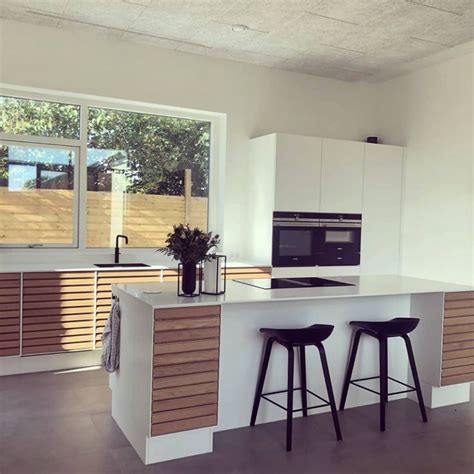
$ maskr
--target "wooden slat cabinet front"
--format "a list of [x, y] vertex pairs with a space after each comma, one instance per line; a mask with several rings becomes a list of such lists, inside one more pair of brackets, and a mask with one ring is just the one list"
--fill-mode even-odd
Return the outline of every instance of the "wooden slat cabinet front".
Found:
[[20, 354], [20, 325], [21, 295], [21, 277], [20, 273], [0, 273], [0, 357], [5, 356], [14, 356]]
[[104, 271], [99, 271], [97, 274], [96, 311], [96, 347], [100, 348], [102, 344], [101, 340], [104, 327], [110, 312], [112, 293], [112, 284], [147, 282], [161, 282], [161, 270], [126, 270]]
[[90, 271], [73, 271], [69, 272], [35, 272], [23, 274], [23, 313], [22, 336], [22, 355], [51, 353], [93, 349], [95, 280], [95, 273]]
[[154, 436], [217, 425], [218, 402], [219, 347], [220, 341], [220, 305], [204, 306], [184, 307], [155, 310], [154, 333], [154, 357], [152, 405], [152, 418], [151, 433]]
[[443, 338], [442, 364], [441, 385], [443, 386], [469, 382], [474, 382], [474, 291], [467, 291], [463, 292], [453, 292], [445, 294]]

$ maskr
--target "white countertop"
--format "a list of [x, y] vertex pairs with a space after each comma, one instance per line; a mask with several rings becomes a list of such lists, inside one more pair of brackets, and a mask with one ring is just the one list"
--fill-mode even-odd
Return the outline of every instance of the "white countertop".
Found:
[[223, 295], [202, 295], [195, 297], [178, 297], [176, 283], [139, 283], [114, 285], [114, 292], [120, 296], [120, 291], [124, 292], [154, 308], [172, 307], [192, 305], [227, 304], [268, 302], [297, 300], [380, 296], [465, 291], [474, 291], [472, 287], [437, 281], [394, 275], [377, 275], [373, 276], [358, 276], [336, 277], [329, 279], [354, 284], [354, 286], [277, 289], [265, 290], [235, 281], [227, 281], [227, 292]]
[[[50, 262], [10, 263], [4, 263], [0, 262], [0, 273], [27, 272], [55, 272], [88, 271], [115, 271], [138, 270], [156, 270], [177, 269], [178, 265], [168, 264], [168, 265], [149, 263], [146, 259], [136, 260], [130, 263], [140, 262], [151, 265], [147, 267], [115, 267], [103, 268], [93, 265], [96, 263], [113, 263], [109, 261], [103, 261], [103, 257], [93, 261], [75, 262], [68, 262], [59, 257], [56, 258], [52, 258]], [[258, 267], [263, 265], [235, 261], [226, 263], [228, 268], [233, 268]], [[129, 263], [124, 260], [123, 263]]]

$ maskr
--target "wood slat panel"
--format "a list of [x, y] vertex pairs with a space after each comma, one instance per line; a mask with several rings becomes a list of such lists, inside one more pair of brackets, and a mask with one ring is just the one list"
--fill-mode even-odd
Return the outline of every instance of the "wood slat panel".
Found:
[[23, 297], [23, 301], [28, 303], [33, 302], [41, 302], [45, 301], [47, 302], [53, 299], [56, 301], [75, 301], [79, 302], [82, 300], [86, 300], [93, 301], [94, 293], [89, 292], [79, 293], [75, 292], [70, 294], [66, 293], [66, 294], [61, 293], [57, 294], [25, 294]]
[[39, 280], [45, 280], [50, 279], [54, 280], [65, 279], [71, 279], [84, 278], [95, 279], [95, 273], [90, 271], [75, 271], [73, 272], [32, 272], [24, 273], [24, 281]]
[[113, 278], [118, 278], [133, 277], [137, 276], [139, 277], [150, 274], [152, 275], [161, 276], [161, 270], [151, 269], [144, 269], [142, 270], [126, 270], [104, 271], [99, 271], [97, 276], [99, 281], [102, 279]]
[[[12, 318], [0, 318], [0, 327], [4, 327], [9, 326], [19, 325], [19, 314], [18, 317]], [[6, 330], [4, 329], [2, 330], [0, 330], [0, 331], [4, 332]]]
[[188, 352], [181, 354], [170, 354], [155, 356], [154, 359], [154, 366], [159, 367], [167, 365], [186, 364], [186, 363], [215, 360], [218, 360], [219, 356], [218, 350], [206, 350], [202, 351], [192, 352]]
[[210, 361], [202, 362], [197, 362], [185, 364], [172, 365], [159, 367], [154, 367], [153, 373], [155, 378], [177, 376], [181, 375], [199, 373], [211, 371], [218, 371], [219, 365], [218, 360], [214, 360]]
[[13, 288], [2, 288], [1, 283], [0, 281], [0, 296], [2, 296], [15, 295], [19, 297], [20, 295], [20, 286]]
[[474, 299], [464, 299], [462, 300], [445, 301], [445, 309], [469, 308], [474, 308]]
[[461, 375], [465, 374], [472, 373], [474, 374], [474, 367], [471, 363], [471, 365], [448, 368], [443, 369], [442, 374], [443, 377], [451, 376], [456, 375]]
[[448, 360], [461, 358], [468, 357], [474, 357], [474, 349], [465, 349], [461, 350], [447, 352], [443, 351], [443, 360]]
[[19, 343], [18, 346], [14, 348], [0, 349], [0, 355], [1, 357], [6, 356], [18, 356], [20, 353]]
[[24, 295], [34, 295], [39, 294], [41, 295], [46, 294], [51, 295], [74, 294], [89, 293], [94, 294], [95, 289], [94, 285], [82, 285], [77, 286], [59, 286], [37, 287], [24, 288]]
[[446, 351], [453, 351], [457, 350], [474, 348], [474, 340], [467, 340], [469, 341], [455, 342], [444, 344], [443, 345], [443, 352]]
[[28, 328], [28, 332], [23, 333], [23, 339], [37, 339], [40, 333], [41, 338], [56, 337], [63, 338], [61, 337], [80, 336], [86, 336], [90, 339], [93, 334], [93, 328], [90, 326], [84, 328], [66, 329], [46, 330], [42, 326], [41, 332], [35, 331], [31, 331], [31, 327]]
[[83, 330], [91, 328], [91, 326], [86, 322], [80, 321], [66, 322], [59, 322], [36, 324], [29, 324], [24, 326], [28, 331], [32, 333], [35, 331], [60, 331], [76, 329]]
[[153, 413], [157, 413], [165, 411], [180, 409], [205, 405], [210, 404], [217, 404], [218, 400], [218, 393], [210, 393], [212, 394], [197, 395], [193, 396], [174, 399], [157, 401], [153, 402], [152, 409]]
[[176, 308], [162, 309], [155, 310], [155, 320], [160, 320], [185, 318], [206, 317], [220, 315], [220, 305], [210, 305], [208, 306], [180, 307]]
[[9, 334], [14, 333], [18, 335], [19, 338], [20, 330], [20, 323], [18, 319], [15, 323], [15, 324], [4, 326], [0, 326], [0, 332], [4, 334]]
[[217, 382], [213, 382], [209, 383], [197, 384], [189, 386], [172, 387], [164, 389], [153, 390], [153, 401], [172, 399], [195, 395], [205, 394], [210, 393], [214, 393], [218, 391], [218, 386]]
[[64, 301], [57, 299], [56, 300], [50, 299], [49, 301], [31, 302], [24, 302], [23, 308], [26, 310], [33, 309], [59, 308], [66, 308], [87, 307], [94, 308], [94, 299], [78, 300], [68, 300]]
[[474, 324], [474, 316], [454, 317], [444, 318], [444, 325], [447, 326], [463, 325], [470, 324]]
[[474, 324], [464, 324], [466, 325], [446, 326], [444, 327], [443, 332], [444, 335], [459, 334], [474, 332]]
[[90, 285], [94, 284], [94, 280], [89, 278], [79, 279], [81, 278], [72, 278], [70, 279], [60, 279], [52, 280], [54, 279], [46, 280], [28, 280], [24, 281], [23, 285], [25, 289], [33, 287], [52, 287], [75, 286], [82, 285], [82, 284], [86, 285]]
[[19, 288], [19, 281], [15, 280], [5, 280], [1, 282], [1, 286], [3, 289], [10, 288]]
[[474, 291], [466, 291], [462, 292], [450, 292], [445, 294], [445, 301], [450, 301], [468, 299], [474, 299]]
[[0, 303], [2, 306], [2, 308], [4, 304], [8, 304], [13, 303], [19, 304], [20, 300], [19, 295], [0, 295]]
[[443, 343], [445, 344], [453, 342], [469, 341], [470, 340], [474, 341], [474, 332], [465, 332], [467, 333], [449, 334], [445, 334], [443, 337]]
[[217, 371], [211, 371], [202, 373], [190, 374], [168, 377], [158, 377], [153, 380], [153, 389], [160, 389], [173, 387], [177, 387], [196, 384], [213, 382], [217, 382], [218, 378], [218, 374]]
[[92, 350], [92, 342], [82, 343], [69, 343], [50, 345], [43, 345], [28, 347], [23, 347], [23, 354], [33, 354], [48, 353], [63, 352], [81, 350]]
[[0, 341], [9, 341], [14, 340], [19, 341], [19, 337], [18, 326], [17, 326], [15, 331], [9, 332], [0, 332]]
[[30, 324], [38, 325], [39, 324], [51, 323], [76, 322], [80, 322], [82, 327], [87, 327], [91, 325], [93, 321], [93, 315], [91, 312], [90, 314], [68, 315], [58, 317], [57, 315], [49, 316], [30, 317], [23, 320], [23, 326], [25, 330], [30, 330], [29, 327]]
[[82, 307], [70, 307], [64, 308], [59, 307], [55, 308], [37, 309], [24, 309], [23, 314], [24, 318], [36, 317], [41, 316], [58, 316], [69, 315], [86, 315], [90, 316], [93, 312], [93, 306], [84, 306]]
[[209, 415], [217, 415], [217, 408], [216, 404], [210, 404], [197, 407], [193, 407], [185, 409], [181, 409], [157, 413], [152, 415], [152, 423], [155, 424], [169, 422], [177, 420], [181, 420], [193, 418]]
[[164, 343], [159, 343], [155, 344], [154, 351], [155, 356], [162, 354], [170, 354], [183, 353], [193, 351], [198, 351], [210, 349], [217, 349], [219, 346], [219, 339], [202, 339], [204, 340], [184, 341], [180, 342]]
[[442, 363], [443, 370], [447, 368], [457, 367], [462, 366], [470, 365], [474, 365], [474, 356], [470, 357], [467, 357], [459, 358], [448, 360], [444, 360]]
[[215, 338], [219, 338], [219, 327], [210, 327], [212, 328], [196, 329], [187, 329], [171, 331], [155, 331], [154, 342], [158, 343], [174, 342], [183, 341], [204, 339]]
[[464, 316], [470, 316], [474, 317], [474, 308], [472, 307], [466, 307], [468, 308], [447, 309], [444, 311], [445, 318], [457, 317]]
[[155, 331], [158, 332], [164, 331], [187, 330], [205, 328], [212, 328], [219, 327], [220, 322], [218, 314], [214, 316], [206, 317], [202, 318], [188, 319], [164, 320], [155, 321]]
[[0, 283], [1, 281], [0, 286], [3, 286], [3, 281], [14, 281], [19, 282], [20, 280], [20, 273], [0, 273]]
[[1, 305], [2, 311], [20, 310], [20, 302], [15, 302], [17, 303], [6, 303]]
[[10, 318], [20, 318], [20, 311], [18, 310], [10, 310], [6, 311], [0, 310], [0, 322], [1, 320], [1, 319]]
[[14, 340], [12, 340], [0, 341], [0, 349], [4, 349], [15, 348], [19, 346], [19, 337]]
[[180, 420], [166, 423], [154, 424], [152, 426], [152, 436], [157, 436], [163, 434], [177, 432], [206, 427], [213, 426], [217, 424], [217, 417], [218, 416], [214, 415], [192, 418], [185, 420]]
[[465, 374], [446, 377], [442, 377], [441, 385], [444, 386], [457, 384], [469, 382], [474, 382], [474, 372], [473, 372]]
[[89, 342], [92, 346], [92, 333], [88, 335], [66, 336], [57, 336], [49, 337], [42, 333], [37, 332], [33, 333], [38, 337], [34, 338], [23, 338], [23, 347], [39, 346], [44, 345], [61, 345], [63, 344]]

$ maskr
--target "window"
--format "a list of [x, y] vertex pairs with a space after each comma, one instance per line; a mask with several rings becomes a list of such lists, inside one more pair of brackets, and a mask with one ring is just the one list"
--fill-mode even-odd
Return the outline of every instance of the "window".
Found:
[[207, 205], [209, 182], [210, 122], [107, 109], [90, 108], [88, 120], [87, 183], [87, 247], [107, 247], [115, 245], [115, 236], [121, 232], [129, 237], [129, 247], [156, 247], [162, 245], [173, 224], [185, 223], [207, 228]]
[[[130, 247], [155, 249], [163, 245], [174, 224], [184, 223], [208, 229], [211, 147], [211, 129], [216, 121], [212, 116], [189, 112], [186, 117], [174, 117], [147, 104], [129, 103], [134, 110], [127, 110], [128, 103], [119, 109], [110, 101], [96, 101], [87, 97], [67, 101], [51, 100], [51, 95], [45, 93], [37, 97], [16, 97], [16, 90], [0, 96], [0, 246], [27, 247], [43, 246], [48, 247], [113, 248], [116, 234], [128, 234]], [[211, 216], [222, 215], [213, 180]], [[212, 178], [218, 180], [219, 174], [217, 165]], [[216, 217], [212, 217], [212, 225], [216, 231]]]
[[75, 241], [75, 221], [74, 217], [75, 201], [75, 170], [77, 159], [77, 149], [66, 147], [59, 147], [29, 144], [0, 142], [0, 244], [15, 245], [73, 245]]
[[79, 139], [80, 133], [80, 107], [76, 105], [11, 97], [0, 96], [0, 132], [13, 135], [24, 135], [73, 139]]

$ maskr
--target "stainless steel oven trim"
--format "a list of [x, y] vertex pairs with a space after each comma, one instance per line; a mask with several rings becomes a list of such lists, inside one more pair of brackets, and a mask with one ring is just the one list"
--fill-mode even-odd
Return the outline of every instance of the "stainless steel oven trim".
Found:
[[299, 221], [285, 222], [280, 222], [274, 221], [273, 226], [276, 227], [304, 227], [308, 228], [319, 227], [319, 223], [311, 223]]
[[330, 228], [351, 228], [349, 229], [356, 228], [360, 228], [362, 227], [360, 223], [355, 223], [337, 222], [325, 223], [327, 222], [322, 222], [319, 227]]

